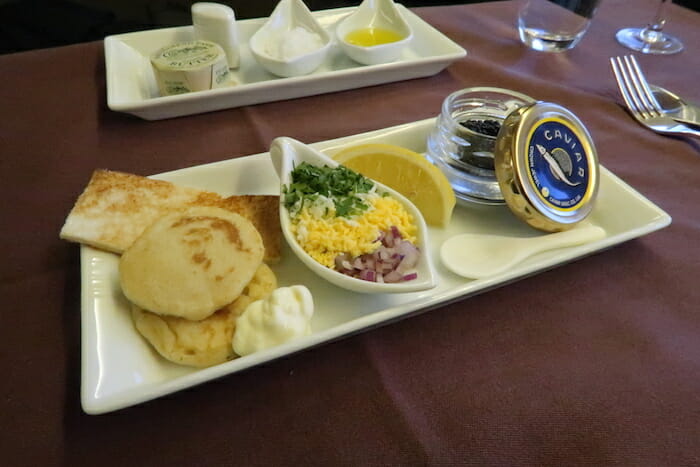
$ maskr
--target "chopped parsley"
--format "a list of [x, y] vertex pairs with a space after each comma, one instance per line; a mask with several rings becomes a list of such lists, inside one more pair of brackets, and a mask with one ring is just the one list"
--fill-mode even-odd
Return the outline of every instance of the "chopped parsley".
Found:
[[302, 209], [305, 203], [315, 201], [321, 196], [331, 200], [335, 208], [335, 216], [340, 217], [350, 217], [364, 212], [369, 206], [358, 194], [369, 193], [374, 190], [375, 185], [373, 181], [343, 166], [331, 167], [327, 166], [319, 167], [303, 161], [299, 166], [295, 167], [291, 174], [292, 183], [288, 186], [284, 185], [282, 191], [285, 206], [293, 216]]

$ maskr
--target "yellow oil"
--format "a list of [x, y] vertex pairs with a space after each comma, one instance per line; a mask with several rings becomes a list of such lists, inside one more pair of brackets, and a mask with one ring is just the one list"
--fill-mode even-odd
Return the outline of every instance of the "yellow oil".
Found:
[[355, 30], [346, 35], [345, 39], [348, 43], [364, 47], [369, 47], [398, 41], [404, 38], [402, 35], [394, 31], [388, 29], [368, 27], [366, 28]]

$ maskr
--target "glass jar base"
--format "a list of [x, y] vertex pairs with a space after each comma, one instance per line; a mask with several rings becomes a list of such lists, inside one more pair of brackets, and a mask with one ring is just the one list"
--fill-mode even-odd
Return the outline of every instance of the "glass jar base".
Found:
[[427, 158], [446, 175], [458, 200], [482, 204], [505, 204], [505, 199], [501, 191], [494, 168], [494, 155], [496, 144], [504, 119], [513, 111], [524, 105], [536, 102], [531, 97], [510, 90], [491, 87], [472, 87], [453, 92], [443, 102], [440, 114], [436, 120], [435, 126], [427, 138]]
[[430, 148], [426, 154], [427, 159], [439, 168], [447, 178], [452, 187], [456, 197], [460, 200], [478, 204], [497, 205], [506, 204], [497, 181], [494, 177], [481, 177], [472, 175], [453, 166], [431, 155]]

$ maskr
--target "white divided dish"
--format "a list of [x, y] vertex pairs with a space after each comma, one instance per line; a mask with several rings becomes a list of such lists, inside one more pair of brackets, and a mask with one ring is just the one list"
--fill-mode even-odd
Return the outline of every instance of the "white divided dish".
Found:
[[[348, 276], [326, 267], [319, 263], [313, 258], [299, 245], [292, 231], [290, 214], [280, 201], [280, 222], [283, 234], [288, 244], [300, 260], [320, 277], [342, 288], [361, 293], [404, 293], [431, 289], [436, 286], [435, 274], [432, 255], [422, 254], [416, 269], [417, 278], [409, 281], [390, 283], [371, 282]], [[271, 142], [270, 157], [282, 184], [288, 186], [292, 183], [291, 172], [303, 162], [316, 166], [324, 166], [335, 167], [340, 165], [319, 151], [294, 139], [280, 136]], [[413, 217], [418, 231], [416, 245], [421, 252], [428, 251], [430, 242], [427, 225], [420, 211], [406, 198], [394, 190], [379, 183], [375, 182], [379, 193], [387, 193], [402, 204], [408, 213]]]
[[[492, 234], [520, 237], [532, 237], [541, 235], [516, 218], [507, 207], [470, 204], [457, 204], [450, 225], [443, 229], [430, 227], [426, 254], [434, 258], [436, 285], [434, 289], [400, 294], [362, 294], [340, 288], [317, 276], [287, 247], [283, 249], [283, 260], [273, 267], [280, 286], [304, 285], [311, 291], [315, 305], [311, 335], [213, 367], [199, 369], [176, 365], [161, 358], [134, 329], [126, 300], [120, 290], [116, 255], [81, 246], [82, 322], [82, 366], [81, 397], [83, 409], [92, 415], [117, 410], [244, 370], [266, 362], [346, 336], [419, 313], [456, 299], [467, 297], [578, 259], [667, 226], [672, 220], [666, 213], [607, 170], [601, 167], [600, 188], [597, 203], [586, 221], [605, 230], [605, 236], [585, 244], [548, 251], [531, 256], [504, 272], [480, 280], [469, 280], [452, 273], [438, 261], [441, 245], [447, 239], [462, 233]], [[278, 194], [280, 184], [268, 152], [165, 173], [154, 177], [179, 184], [214, 191], [226, 196], [236, 194]], [[417, 152], [425, 152], [427, 135], [436, 122], [434, 118], [310, 145], [328, 155], [350, 145], [365, 143], [397, 144]]]
[[[397, 6], [413, 32], [413, 40], [401, 50], [401, 54], [394, 62], [368, 66], [358, 63], [345, 54], [335, 40], [331, 43], [321, 64], [310, 74], [282, 78], [269, 72], [258, 63], [252, 54], [249, 44], [251, 38], [266, 22], [267, 18], [237, 21], [240, 59], [239, 69], [231, 70], [233, 84], [229, 87], [169, 96], [160, 96], [149, 57], [154, 52], [167, 45], [195, 39], [192, 25], [109, 36], [104, 39], [108, 107], [114, 111], [129, 113], [147, 120], [156, 120], [326, 93], [430, 76], [441, 71], [454, 61], [466, 56], [465, 50], [402, 5]], [[343, 8], [312, 12], [313, 16], [332, 38], [335, 34], [335, 28], [339, 22], [353, 12], [356, 8]]]

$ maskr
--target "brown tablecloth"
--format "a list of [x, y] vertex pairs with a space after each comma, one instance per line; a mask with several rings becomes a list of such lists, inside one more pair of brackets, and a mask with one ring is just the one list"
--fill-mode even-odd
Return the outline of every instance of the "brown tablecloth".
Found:
[[[0, 455], [3, 465], [412, 465], [435, 464], [527, 465], [699, 465], [700, 450], [700, 141], [656, 135], [635, 123], [621, 107], [607, 57], [629, 52], [615, 42], [614, 32], [621, 27], [644, 24], [653, 16], [655, 1], [605, 0], [588, 34], [576, 49], [561, 55], [533, 52], [519, 45], [514, 27], [516, 4], [507, 2], [416, 9], [418, 14], [468, 50], [468, 56], [434, 77], [150, 123], [107, 108], [102, 42], [0, 56], [0, 147], [2, 226], [0, 361]], [[66, 214], [95, 168], [111, 168], [145, 175], [266, 151], [272, 138], [283, 135], [314, 142], [435, 116], [444, 97], [453, 90], [478, 85], [505, 87], [567, 106], [585, 122], [594, 137], [602, 163], [674, 217], [671, 227], [576, 262], [387, 326], [159, 399], [105, 415], [87, 416], [80, 407], [80, 283], [78, 247], [57, 238]], [[682, 38], [688, 49], [674, 56], [637, 56], [652, 81], [700, 103], [700, 14], [673, 5], [666, 29]]]

